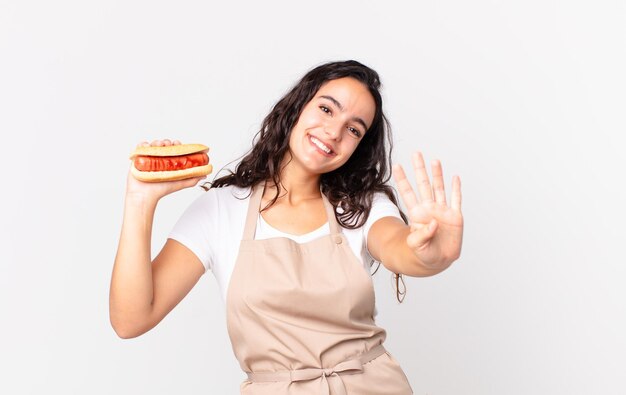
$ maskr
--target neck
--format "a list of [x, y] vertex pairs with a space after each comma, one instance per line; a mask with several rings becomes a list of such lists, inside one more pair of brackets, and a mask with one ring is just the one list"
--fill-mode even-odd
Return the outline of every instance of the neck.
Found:
[[267, 184], [265, 190], [264, 197], [272, 198], [276, 193], [276, 189], [279, 188], [279, 200], [285, 200], [292, 204], [296, 204], [302, 201], [314, 199], [318, 199], [321, 197], [320, 188], [320, 175], [308, 172], [303, 168], [295, 165], [294, 161], [288, 159], [290, 154], [286, 154], [286, 159], [280, 167], [280, 175], [281, 185], [275, 185], [271, 179], [267, 180]]

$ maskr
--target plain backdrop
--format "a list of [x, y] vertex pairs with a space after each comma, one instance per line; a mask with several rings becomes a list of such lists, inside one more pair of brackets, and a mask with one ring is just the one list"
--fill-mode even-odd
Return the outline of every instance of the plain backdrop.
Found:
[[[0, 130], [2, 137], [0, 271], [0, 394], [236, 394], [244, 377], [232, 351], [225, 324], [225, 312], [214, 277], [209, 271], [189, 294], [157, 327], [136, 339], [120, 340], [110, 326], [108, 312], [109, 283], [121, 226], [128, 155], [139, 141], [166, 138], [209, 145], [216, 172], [247, 151], [260, 123], [276, 101], [310, 68], [331, 60], [356, 59], [380, 72], [386, 111], [394, 132], [393, 160], [409, 169], [411, 152], [421, 149], [427, 161], [441, 159], [448, 193], [454, 173], [461, 176], [466, 227], [461, 258], [441, 274], [426, 278], [407, 278], [405, 303], [395, 302], [391, 273], [382, 267], [374, 276], [379, 324], [388, 330], [386, 345], [403, 366], [416, 394], [623, 394], [626, 350], [625, 231], [624, 143], [626, 98], [626, 7], [623, 1], [499, 0], [390, 2], [358, 1], [334, 2], [74, 1], [0, 1]], [[154, 257], [177, 219], [202, 190], [195, 186], [164, 198], [157, 207], [152, 240]]]

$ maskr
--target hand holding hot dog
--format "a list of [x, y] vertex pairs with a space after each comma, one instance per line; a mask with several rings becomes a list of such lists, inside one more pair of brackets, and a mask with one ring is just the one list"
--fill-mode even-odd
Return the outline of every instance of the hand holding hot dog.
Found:
[[194, 186], [208, 174], [212, 171], [212, 165], [208, 164], [208, 158], [206, 154], [208, 147], [197, 144], [182, 144], [177, 140], [163, 139], [165, 140], [155, 140], [151, 143], [145, 141], [138, 144], [135, 150], [131, 155], [131, 163], [127, 179], [127, 196], [146, 198], [152, 200], [158, 200], [162, 197], [179, 190]]

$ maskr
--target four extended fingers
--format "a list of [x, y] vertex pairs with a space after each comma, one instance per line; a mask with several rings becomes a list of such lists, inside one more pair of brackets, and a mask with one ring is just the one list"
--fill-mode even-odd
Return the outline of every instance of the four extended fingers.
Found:
[[162, 140], [155, 140], [150, 144], [153, 146], [168, 146], [172, 145], [172, 143], [169, 139], [166, 139]]
[[172, 141], [168, 139], [163, 139], [165, 140], [153, 140], [151, 144], [147, 141], [143, 141], [136, 146], [138, 147], [161, 146], [178, 145], [183, 144], [178, 140], [174, 140]]
[[[431, 163], [433, 179], [432, 188], [426, 170], [422, 153], [418, 151], [412, 155], [412, 163], [416, 176], [418, 190], [420, 197], [423, 202], [434, 201], [439, 204], [447, 205], [441, 162], [435, 159]], [[400, 193], [409, 211], [414, 206], [418, 204], [418, 200], [401, 166], [399, 165], [394, 165], [394, 177]], [[459, 176], [454, 176], [452, 180], [451, 208], [457, 211], [461, 211], [461, 189]]]

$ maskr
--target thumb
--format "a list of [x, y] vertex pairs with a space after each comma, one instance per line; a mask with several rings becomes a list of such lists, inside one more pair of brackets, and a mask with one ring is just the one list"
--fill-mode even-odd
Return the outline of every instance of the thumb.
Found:
[[205, 176], [200, 176], [202, 177], [197, 177], [186, 180], [187, 182], [186, 187], [192, 187], [198, 185], [201, 181], [206, 180], [207, 177]]
[[172, 187], [176, 190], [190, 188], [197, 185], [200, 181], [206, 179], [206, 176], [202, 177], [196, 177], [175, 181], [173, 182]]
[[412, 229], [410, 234], [407, 237], [407, 243], [412, 249], [416, 249], [420, 248], [429, 242], [433, 237], [438, 226], [437, 220], [433, 218], [428, 224], [415, 224], [411, 226]]

